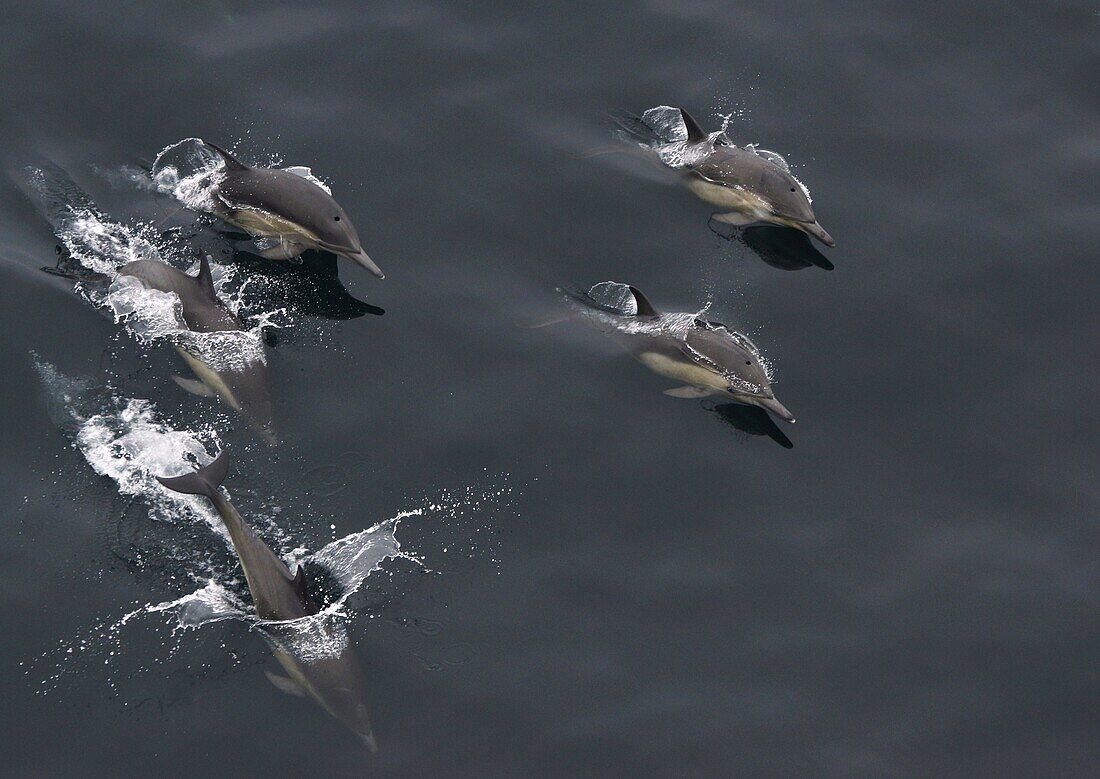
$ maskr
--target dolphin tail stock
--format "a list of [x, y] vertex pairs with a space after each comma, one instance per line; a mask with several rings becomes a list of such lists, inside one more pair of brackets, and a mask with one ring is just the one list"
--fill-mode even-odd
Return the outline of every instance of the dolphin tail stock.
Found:
[[226, 477], [230, 462], [227, 450], [223, 449], [216, 459], [208, 465], [191, 473], [175, 477], [156, 477], [158, 482], [167, 488], [176, 492], [187, 494], [204, 495], [211, 498], [215, 493], [217, 488]]

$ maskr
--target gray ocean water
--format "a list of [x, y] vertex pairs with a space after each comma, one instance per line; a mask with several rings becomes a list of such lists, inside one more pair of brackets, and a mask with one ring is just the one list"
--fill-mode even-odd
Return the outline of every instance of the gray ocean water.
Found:
[[[1100, 607], [1097, 364], [1100, 138], [1100, 17], [1095, 3], [648, 2], [644, 3], [237, 3], [4, 3], [0, 39], [0, 370], [4, 379], [0, 615], [0, 769], [7, 776], [519, 776], [1095, 776], [1100, 764]], [[169, 198], [136, 185], [133, 175], [170, 144], [194, 136], [232, 147], [248, 162], [311, 166], [353, 218], [385, 281], [342, 262], [339, 280], [295, 266], [263, 310], [286, 310], [269, 352], [280, 446], [268, 449], [218, 404], [184, 394], [168, 377], [182, 368], [171, 349], [141, 344], [41, 267], [57, 263], [60, 240], [28, 188], [28, 167], [61, 173], [115, 225], [159, 231], [190, 223]], [[151, 445], [167, 430], [234, 448], [233, 499], [281, 551], [318, 549], [408, 511], [394, 533], [408, 558], [387, 560], [354, 595], [348, 629], [363, 658], [379, 754], [373, 755], [315, 705], [280, 692], [263, 678], [273, 659], [260, 635], [240, 619], [181, 628], [174, 613], [148, 610], [196, 590], [196, 571], [241, 594], [240, 576], [223, 538], [202, 523], [170, 521], [107, 475], [128, 443]], [[605, 115], [663, 104], [687, 107], [705, 126], [782, 153], [813, 194], [815, 212], [839, 245], [823, 252], [836, 269], [782, 270], [707, 230], [708, 206], [616, 153]], [[699, 311], [750, 334], [776, 369], [776, 392], [799, 419], [777, 436], [735, 428], [711, 403], [662, 396], [668, 386], [591, 329], [575, 323], [530, 328], [563, 313], [557, 286], [632, 282], [669, 311]], [[133, 399], [152, 403], [161, 427], [118, 410]], [[217, 259], [246, 277], [264, 269], [228, 250]], [[89, 446], [89, 420], [115, 437]]]

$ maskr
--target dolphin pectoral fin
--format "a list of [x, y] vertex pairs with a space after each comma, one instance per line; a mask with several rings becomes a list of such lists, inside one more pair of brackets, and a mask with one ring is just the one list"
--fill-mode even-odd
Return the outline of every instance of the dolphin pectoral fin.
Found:
[[666, 390], [662, 393], [671, 397], [689, 399], [695, 399], [705, 397], [712, 394], [711, 390], [693, 386], [683, 386]]
[[204, 397], [216, 397], [216, 392], [199, 380], [186, 378], [176, 375], [171, 375], [171, 379], [179, 386], [186, 391], [197, 396]]
[[707, 223], [708, 229], [720, 237], [728, 241], [734, 239], [737, 234], [737, 229], [729, 226], [721, 227], [719, 226], [727, 224], [715, 219], [715, 215], [711, 215]]
[[372, 731], [371, 733], [359, 734], [360, 737], [364, 744], [371, 753], [374, 754], [378, 752], [378, 745]]
[[713, 213], [709, 220], [737, 227], [742, 227], [753, 224], [757, 221], [746, 215], [738, 212], [730, 212], [726, 213]]
[[265, 670], [264, 673], [267, 678], [276, 688], [285, 693], [299, 697], [305, 697], [305, 694], [301, 687], [289, 678]]

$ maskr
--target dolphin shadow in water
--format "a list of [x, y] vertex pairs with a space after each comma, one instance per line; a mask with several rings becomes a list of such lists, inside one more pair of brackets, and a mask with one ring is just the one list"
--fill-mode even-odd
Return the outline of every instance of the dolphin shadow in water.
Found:
[[385, 310], [362, 301], [351, 295], [340, 280], [336, 255], [320, 251], [306, 251], [290, 261], [274, 262], [260, 257], [251, 246], [251, 237], [232, 228], [208, 223], [213, 217], [203, 216], [192, 224], [175, 226], [162, 231], [163, 237], [184, 241], [203, 252], [219, 258], [220, 263], [238, 265], [250, 281], [243, 289], [242, 304], [246, 318], [251, 314], [283, 308], [290, 314], [334, 320], [347, 320], [368, 315], [384, 316]]
[[832, 271], [835, 267], [817, 248], [806, 234], [793, 228], [777, 226], [762, 225], [739, 228], [720, 225], [728, 230], [720, 229], [719, 224], [711, 219], [707, 225], [715, 234], [727, 240], [738, 238], [756, 254], [762, 261], [771, 266], [783, 270], [794, 271], [813, 266]]
[[337, 259], [335, 255], [318, 251], [306, 251], [295, 261], [276, 263], [239, 251], [233, 257], [234, 263], [246, 269], [249, 279], [262, 278], [266, 283], [249, 285], [243, 292], [242, 303], [246, 309], [253, 311], [285, 308], [293, 313], [333, 320], [349, 320], [367, 315], [382, 316], [386, 310], [359, 300], [350, 294], [339, 279]]
[[768, 413], [759, 407], [735, 403], [725, 403], [717, 404], [712, 401], [706, 400], [701, 402], [703, 408], [713, 413], [723, 422], [750, 436], [767, 436], [785, 449], [792, 449], [794, 444], [778, 426]]

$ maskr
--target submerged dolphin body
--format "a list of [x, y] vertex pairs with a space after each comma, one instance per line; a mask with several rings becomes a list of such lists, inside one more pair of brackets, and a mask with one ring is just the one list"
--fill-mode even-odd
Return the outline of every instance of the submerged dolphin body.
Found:
[[254, 236], [274, 240], [276, 244], [258, 252], [267, 259], [291, 259], [312, 248], [328, 251], [353, 261], [381, 279], [385, 275], [363, 249], [359, 236], [343, 208], [323, 189], [312, 181], [289, 171], [247, 166], [213, 143], [204, 143], [218, 153], [224, 164], [224, 176], [214, 187], [215, 215]]
[[[734, 147], [723, 134], [708, 135], [690, 114], [682, 109], [661, 108], [648, 110], [642, 118], [624, 115], [615, 118], [619, 128], [630, 139], [657, 153], [665, 164], [681, 173], [684, 183], [701, 199], [719, 208], [710, 219], [736, 227], [766, 224], [794, 228], [815, 238], [831, 248], [836, 243], [818, 222], [805, 189], [790, 172], [782, 158], [775, 153]], [[668, 115], [674, 113], [678, 127], [668, 127]]]
[[665, 391], [666, 395], [685, 398], [698, 398], [715, 395], [762, 408], [787, 422], [795, 422], [795, 417], [776, 399], [759, 350], [745, 336], [722, 325], [691, 314], [661, 314], [643, 294], [633, 286], [605, 281], [586, 292], [565, 292], [607, 334], [619, 342], [654, 373], [680, 382], [685, 386]]
[[[231, 368], [213, 366], [196, 350], [177, 344], [177, 349], [199, 380], [171, 377], [180, 386], [193, 394], [218, 397], [234, 410], [240, 412], [270, 441], [274, 441], [272, 430], [272, 403], [269, 376], [262, 352], [251, 358], [246, 356]], [[203, 254], [198, 275], [193, 277], [165, 263], [153, 260], [136, 260], [119, 269], [119, 275], [137, 278], [145, 288], [176, 294], [180, 300], [183, 318], [188, 328], [197, 333], [245, 331], [244, 325], [218, 297], [215, 291], [208, 259]]]
[[[224, 450], [212, 463], [192, 473], [177, 477], [157, 478], [168, 489], [185, 494], [204, 495], [213, 503], [225, 525], [244, 572], [257, 614], [263, 620], [271, 622], [298, 620], [316, 615], [319, 609], [309, 594], [304, 569], [299, 565], [292, 576], [286, 565], [256, 534], [218, 488], [226, 476], [229, 466], [228, 454]], [[279, 640], [274, 630], [269, 629], [264, 632], [274, 645], [276, 657], [291, 678], [268, 674], [268, 678], [283, 691], [311, 697], [332, 716], [357, 734], [372, 752], [378, 750], [365, 702], [366, 681], [354, 648], [349, 642], [337, 653], [305, 658], [295, 653], [292, 646]], [[322, 623], [321, 630], [332, 631]]]

